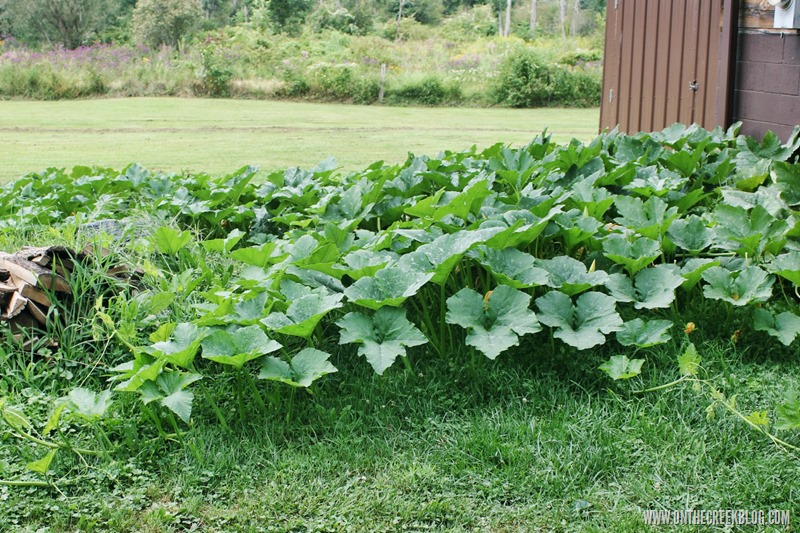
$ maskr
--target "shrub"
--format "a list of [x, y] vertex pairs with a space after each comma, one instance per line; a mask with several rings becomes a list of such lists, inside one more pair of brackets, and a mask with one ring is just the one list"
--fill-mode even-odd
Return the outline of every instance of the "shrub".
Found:
[[536, 107], [560, 105], [581, 107], [599, 105], [601, 89], [600, 75], [586, 71], [572, 70], [548, 62], [538, 54], [526, 50], [515, 53], [507, 58], [501, 67], [493, 93], [493, 103], [515, 107]]
[[341, 6], [324, 3], [319, 6], [312, 14], [310, 18], [310, 25], [315, 33], [328, 29], [336, 30], [348, 34], [355, 34], [360, 31], [356, 19], [348, 10]]
[[493, 14], [489, 5], [477, 5], [471, 9], [465, 10], [445, 20], [441, 27], [442, 36], [451, 40], [461, 42], [470, 41], [474, 41], [479, 38], [484, 37], [493, 36], [497, 34], [497, 21]]
[[309, 92], [312, 97], [325, 100], [344, 101], [360, 104], [369, 104], [377, 101], [379, 92], [379, 82], [375, 78], [363, 75], [356, 71], [353, 66], [345, 65], [323, 65], [312, 71], [312, 85]]
[[397, 20], [390, 20], [384, 26], [382, 34], [384, 38], [392, 40], [419, 41], [428, 39], [433, 37], [434, 33], [431, 28], [423, 24], [412, 18], [402, 18], [398, 26]]
[[294, 72], [286, 72], [281, 80], [284, 83], [276, 89], [275, 93], [277, 97], [294, 98], [306, 96], [310, 90], [310, 85], [301, 74]]
[[201, 19], [202, 12], [199, 0], [139, 0], [133, 12], [131, 23], [132, 34], [137, 42], [154, 47], [165, 45], [177, 46], [194, 28], [197, 21]]
[[226, 97], [230, 96], [230, 84], [233, 73], [218, 57], [213, 41], [208, 40], [201, 50], [202, 63], [199, 76], [200, 82], [200, 89], [203, 94], [213, 97]]
[[346, 99], [351, 93], [354, 75], [351, 67], [344, 65], [324, 65], [317, 68], [313, 71], [313, 83], [315, 91], [322, 97], [337, 100]]
[[434, 106], [438, 105], [458, 103], [464, 98], [460, 88], [456, 85], [445, 85], [438, 78], [432, 77], [428, 77], [416, 82], [407, 83], [389, 91], [387, 98], [389, 103], [395, 103], [416, 104]]

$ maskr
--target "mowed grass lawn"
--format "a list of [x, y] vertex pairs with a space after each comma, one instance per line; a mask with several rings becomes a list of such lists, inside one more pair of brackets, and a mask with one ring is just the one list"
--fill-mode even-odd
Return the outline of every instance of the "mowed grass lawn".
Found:
[[0, 101], [0, 182], [12, 180], [26, 173], [52, 167], [91, 165], [121, 168], [134, 161], [151, 170], [227, 173], [246, 165], [256, 165], [268, 171], [297, 166], [309, 168], [327, 157], [335, 157], [344, 170], [357, 170], [379, 160], [394, 163], [403, 161], [408, 153], [436, 155], [442, 150], [464, 150], [475, 144], [481, 147], [500, 142], [516, 145], [526, 144], [546, 127], [556, 141], [588, 140], [598, 132], [599, 114], [598, 109], [486, 109], [361, 106], [263, 101], [160, 98], [132, 98], [49, 102], [29, 101]]

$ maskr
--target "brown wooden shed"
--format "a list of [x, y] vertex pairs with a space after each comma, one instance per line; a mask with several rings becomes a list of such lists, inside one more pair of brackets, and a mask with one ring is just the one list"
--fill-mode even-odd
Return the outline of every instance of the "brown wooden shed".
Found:
[[773, 29], [775, 8], [765, 0], [608, 0], [603, 86], [600, 129], [619, 127], [621, 131], [629, 132], [658, 130], [676, 122], [687, 124], [695, 123], [710, 129], [716, 126], [726, 127], [736, 121], [743, 121], [742, 133], [761, 137], [769, 129], [786, 139], [800, 120], [800, 29]]

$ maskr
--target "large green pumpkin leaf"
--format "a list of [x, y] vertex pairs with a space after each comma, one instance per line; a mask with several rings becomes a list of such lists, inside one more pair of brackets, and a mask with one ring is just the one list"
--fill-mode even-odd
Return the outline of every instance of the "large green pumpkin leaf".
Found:
[[181, 249], [189, 244], [193, 239], [192, 234], [188, 231], [181, 231], [171, 227], [163, 226], [155, 230], [150, 238], [151, 243], [157, 252], [167, 255], [175, 255]]
[[753, 302], [763, 302], [768, 300], [772, 294], [771, 288], [775, 279], [757, 266], [749, 266], [740, 271], [730, 271], [722, 267], [713, 267], [705, 271], [701, 277], [708, 283], [704, 287], [704, 294], [706, 298], [726, 301], [735, 306], [743, 306]]
[[614, 298], [621, 302], [634, 302], [635, 309], [653, 309], [669, 307], [675, 299], [674, 290], [684, 283], [684, 279], [668, 265], [657, 265], [657, 266], [639, 271], [636, 275], [633, 284], [626, 274], [611, 274], [606, 284]]
[[755, 192], [745, 192], [730, 188], [722, 188], [722, 203], [732, 206], [740, 207], [746, 210], [749, 210], [760, 205], [769, 213], [773, 216], [778, 217], [782, 217], [789, 207], [785, 201], [781, 198], [781, 191], [776, 187], [770, 186], [768, 187], [759, 187]]
[[329, 361], [330, 354], [313, 348], [305, 348], [293, 357], [289, 363], [273, 356], [266, 357], [258, 377], [262, 379], [281, 382], [294, 387], [308, 388], [318, 379], [323, 376], [338, 371]]
[[667, 342], [671, 339], [669, 331], [673, 324], [670, 320], [658, 320], [646, 321], [640, 318], [624, 323], [621, 329], [616, 332], [617, 341], [624, 346], [635, 346], [639, 348], [646, 348]]
[[474, 180], [465, 187], [462, 191], [455, 194], [449, 194], [442, 191], [419, 202], [406, 210], [407, 214], [424, 219], [429, 218], [434, 221], [440, 221], [449, 216], [453, 216], [467, 222], [470, 214], [475, 214], [488, 196], [492, 194], [490, 179], [483, 178]]
[[231, 252], [236, 245], [245, 235], [243, 232], [238, 229], [233, 229], [226, 237], [219, 239], [214, 239], [202, 241], [201, 244], [207, 251], [226, 254]]
[[349, 253], [342, 258], [346, 266], [338, 265], [335, 267], [354, 280], [357, 280], [367, 276], [373, 276], [388, 264], [396, 261], [399, 257], [396, 253], [384, 250], [374, 251], [360, 249]]
[[191, 416], [194, 394], [190, 391], [184, 390], [191, 384], [203, 378], [197, 374], [174, 371], [160, 373], [155, 381], [146, 381], [138, 390], [142, 397], [142, 401], [146, 404], [156, 401], [176, 414], [187, 424]]
[[549, 260], [539, 260], [536, 264], [548, 273], [547, 285], [571, 296], [581, 293], [592, 287], [604, 284], [609, 276], [603, 271], [589, 272], [585, 264], [568, 256], [557, 256]]
[[355, 343], [361, 344], [357, 352], [366, 358], [377, 374], [382, 375], [385, 370], [392, 365], [398, 356], [406, 357], [406, 348], [428, 343], [427, 337], [407, 319], [405, 310], [391, 307], [382, 307], [371, 317], [359, 312], [353, 312], [349, 313], [336, 323], [340, 328], [340, 344]]
[[680, 269], [680, 274], [685, 280], [681, 287], [687, 291], [690, 291], [701, 280], [703, 272], [715, 266], [719, 266], [720, 264], [719, 260], [708, 258], [691, 258], [685, 262], [683, 266]]
[[162, 357], [168, 362], [182, 368], [190, 368], [203, 339], [207, 335], [208, 330], [190, 323], [182, 323], [177, 325], [173, 331], [171, 340], [158, 342], [154, 343], [150, 348], [152, 354], [157, 357]]
[[774, 316], [770, 312], [765, 309], [755, 309], [753, 316], [753, 326], [756, 331], [764, 331], [776, 338], [786, 346], [789, 346], [800, 332], [800, 317], [793, 313], [789, 312], [784, 312]]
[[658, 241], [647, 238], [638, 238], [631, 242], [625, 237], [620, 236], [616, 237], [609, 237], [604, 240], [603, 245], [606, 257], [623, 266], [628, 272], [632, 276], [653, 262], [661, 253], [661, 249]]
[[401, 257], [397, 263], [397, 267], [423, 272], [433, 272], [433, 276], [430, 281], [439, 285], [445, 284], [451, 271], [461, 259], [465, 253], [477, 245], [484, 243], [490, 238], [500, 232], [500, 228], [494, 227], [470, 231], [465, 230], [450, 234], [446, 234], [429, 243], [422, 245], [415, 251]]
[[535, 300], [539, 310], [538, 317], [540, 322], [556, 329], [553, 336], [580, 350], [584, 350], [605, 343], [605, 334], [617, 331], [622, 328], [623, 322], [615, 308], [616, 300], [610, 296], [596, 292], [591, 292], [581, 295], [573, 305], [572, 298], [561, 292], [552, 291]]
[[645, 202], [634, 196], [618, 195], [615, 199], [614, 205], [621, 216], [614, 219], [616, 223], [634, 231], [645, 237], [655, 240], [659, 240], [669, 226], [671, 222], [678, 214], [678, 207], [670, 207], [662, 200], [654, 195]]
[[478, 349], [490, 359], [494, 359], [505, 350], [519, 343], [519, 337], [525, 334], [539, 332], [541, 328], [533, 311], [529, 308], [530, 296], [522, 292], [507, 286], [501, 285], [484, 296], [466, 287], [447, 299], [447, 309], [446, 319], [447, 323], [459, 325], [468, 330], [466, 343]]
[[373, 276], [363, 277], [347, 288], [344, 293], [348, 300], [358, 305], [376, 310], [384, 306], [400, 306], [407, 298], [416, 294], [420, 288], [433, 278], [434, 272], [422, 272], [390, 265], [379, 271]]
[[229, 253], [231, 258], [252, 266], [263, 268], [270, 264], [278, 263], [287, 257], [277, 243], [273, 242], [267, 242], [260, 246], [240, 248]]
[[271, 331], [284, 334], [306, 338], [310, 337], [319, 321], [329, 312], [342, 306], [341, 301], [345, 294], [340, 293], [333, 293], [324, 287], [312, 289], [296, 283], [285, 282], [280, 285], [285, 297], [290, 303], [285, 313], [275, 311], [260, 321]]
[[69, 392], [67, 399], [67, 405], [72, 412], [88, 420], [97, 420], [105, 416], [105, 414], [110, 405], [111, 390], [106, 390], [98, 394], [86, 388], [78, 387]]
[[669, 238], [679, 247], [692, 253], [698, 253], [712, 245], [714, 242], [714, 232], [706, 226], [705, 222], [699, 217], [694, 214], [686, 218], [674, 220], [671, 225], [668, 231]]
[[721, 203], [716, 206], [713, 216], [717, 225], [714, 230], [717, 238], [716, 245], [724, 249], [737, 252], [740, 256], [758, 257], [766, 250], [776, 254], [782, 247], [789, 228], [787, 221], [773, 217], [763, 206], [758, 205], [749, 212], [742, 208]]
[[596, 178], [589, 177], [573, 185], [568, 202], [577, 207], [579, 211], [598, 220], [602, 220], [603, 215], [614, 202], [614, 196], [607, 189], [596, 185]]
[[[250, 325], [255, 324], [261, 320], [269, 310], [267, 304], [271, 296], [268, 290], [254, 290], [241, 297], [233, 306], [233, 312], [224, 317], [228, 323], [233, 323], [241, 325]], [[224, 309], [229, 306], [226, 301], [219, 306]]]
[[774, 162], [772, 169], [776, 184], [781, 194], [782, 199], [790, 206], [796, 206], [800, 205], [800, 166], [795, 163], [781, 162]]
[[[499, 216], [495, 216], [481, 224], [480, 229], [500, 228], [499, 232], [486, 240], [486, 246], [497, 249], [515, 248], [528, 245], [535, 241], [546, 228], [551, 218], [561, 211], [561, 206], [551, 207], [541, 218], [527, 210], [519, 210], [505, 211]], [[554, 199], [548, 198], [545, 203], [554, 203]]]
[[499, 284], [506, 285], [516, 288], [528, 288], [547, 284], [550, 276], [546, 270], [534, 266], [535, 259], [532, 255], [513, 248], [498, 250], [482, 246], [470, 253], [470, 257], [475, 259], [492, 274]]
[[800, 252], [796, 251], [791, 251], [788, 253], [779, 255], [766, 265], [767, 270], [790, 281], [796, 285], [800, 285]]
[[559, 229], [558, 234], [563, 238], [568, 250], [571, 250], [584, 241], [595, 236], [602, 225], [601, 221], [591, 216], [586, 216], [578, 210], [574, 209], [565, 213], [561, 213], [555, 216], [553, 220]]
[[228, 330], [216, 329], [202, 340], [202, 357], [222, 364], [230, 365], [236, 368], [240, 368], [247, 362], [279, 349], [283, 346], [276, 341], [269, 338], [257, 324], [239, 328], [232, 328]]

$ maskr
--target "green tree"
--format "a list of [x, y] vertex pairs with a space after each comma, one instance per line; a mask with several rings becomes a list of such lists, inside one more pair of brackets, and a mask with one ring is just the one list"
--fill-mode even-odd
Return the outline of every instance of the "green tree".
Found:
[[115, 8], [110, 0], [5, 0], [0, 5], [0, 9], [7, 18], [9, 28], [14, 35], [30, 41], [44, 41], [52, 46], [59, 44], [68, 49], [76, 48], [97, 34], [108, 23], [108, 14]]
[[313, 6], [313, 0], [271, 0], [268, 5], [269, 14], [272, 21], [276, 28], [280, 31], [292, 31], [298, 28], [304, 21]]
[[131, 21], [131, 30], [134, 38], [137, 42], [155, 47], [165, 45], [180, 46], [183, 40], [196, 26], [202, 15], [202, 8], [200, 0], [138, 0]]
[[442, 0], [394, 0], [389, 7], [390, 11], [394, 17], [402, 16], [403, 17], [410, 17], [423, 24], [433, 25], [440, 23], [444, 10], [444, 6]]

